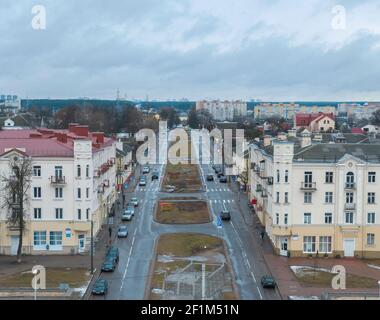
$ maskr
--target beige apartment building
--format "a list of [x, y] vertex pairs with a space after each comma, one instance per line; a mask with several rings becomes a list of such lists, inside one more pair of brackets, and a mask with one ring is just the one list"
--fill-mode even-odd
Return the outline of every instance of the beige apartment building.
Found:
[[[52, 130], [48, 129], [26, 130], [5, 130], [0, 132], [0, 171], [2, 175], [10, 174], [9, 161], [11, 157], [31, 157], [32, 161], [33, 171], [31, 179], [29, 201], [26, 205], [26, 223], [23, 241], [22, 253], [30, 255], [65, 254], [74, 254], [88, 252], [90, 248], [91, 226], [93, 222], [94, 237], [107, 221], [107, 217], [115, 200], [116, 180], [116, 142], [112, 139], [105, 137], [103, 133], [89, 132], [88, 127], [70, 123], [68, 130]], [[0, 210], [0, 255], [16, 255], [19, 242], [19, 228], [7, 223], [8, 209], [2, 206]]]
[[281, 134], [275, 138], [267, 136], [261, 141], [250, 145], [250, 186], [250, 197], [259, 218], [277, 253], [284, 256], [318, 256], [380, 258], [380, 145], [367, 143], [360, 138], [349, 137], [354, 143], [349, 143], [344, 139], [325, 143], [313, 141], [309, 132], [305, 132], [299, 137], [295, 137], [295, 132], [291, 131], [289, 135]]

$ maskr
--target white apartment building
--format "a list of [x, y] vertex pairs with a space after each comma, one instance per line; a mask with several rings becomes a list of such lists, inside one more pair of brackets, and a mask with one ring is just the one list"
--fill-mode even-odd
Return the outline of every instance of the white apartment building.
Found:
[[358, 120], [365, 119], [369, 119], [371, 118], [373, 113], [378, 110], [380, 109], [380, 103], [372, 102], [370, 103], [342, 103], [338, 105], [338, 113], [342, 115], [346, 115], [349, 118], [354, 118]]
[[[23, 238], [23, 254], [37, 255], [54, 254], [74, 254], [90, 251], [91, 221], [93, 222], [94, 237], [106, 222], [108, 214], [115, 200], [116, 176], [116, 147], [114, 139], [105, 138], [103, 133], [92, 133], [88, 131], [88, 127], [70, 123], [69, 130], [50, 130], [46, 129], [30, 130], [10, 130], [0, 132], [0, 174], [9, 174], [9, 157], [32, 157], [33, 173], [30, 189], [30, 200], [27, 204], [26, 221], [26, 226]], [[9, 255], [16, 255], [19, 241], [19, 228], [7, 224], [7, 208], [0, 207], [0, 254]]]
[[250, 179], [251, 189], [250, 198], [256, 209], [257, 214], [277, 253], [286, 256], [327, 256], [380, 258], [380, 145], [365, 143], [315, 143], [311, 141], [310, 133], [306, 132], [298, 139], [294, 131], [288, 136], [281, 134], [276, 139], [266, 135], [263, 141], [251, 145], [250, 152], [251, 175]]
[[204, 100], [196, 102], [196, 111], [204, 109], [209, 111], [214, 120], [221, 121], [233, 121], [235, 117], [246, 116], [247, 114], [247, 103], [239, 100], [233, 101], [225, 101], [215, 100], [209, 101]]
[[21, 106], [21, 102], [20, 98], [16, 95], [11, 95], [1, 94], [0, 97], [0, 111], [4, 112], [5, 113], [15, 114], [20, 110]]

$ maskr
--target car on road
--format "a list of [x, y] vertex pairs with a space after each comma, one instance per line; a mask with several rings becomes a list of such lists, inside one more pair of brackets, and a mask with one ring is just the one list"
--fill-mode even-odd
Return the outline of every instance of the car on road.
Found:
[[222, 220], [230, 220], [231, 218], [230, 212], [229, 211], [224, 209], [221, 213], [220, 216]]
[[150, 172], [150, 168], [148, 166], [144, 166], [143, 168], [143, 172], [142, 170], [143, 174], [148, 174]]
[[137, 198], [135, 197], [131, 198], [131, 201], [130, 201], [133, 206], [136, 207], [138, 206], [139, 202]]
[[107, 294], [108, 288], [108, 281], [104, 279], [98, 279], [94, 284], [91, 292], [92, 292], [93, 295], [103, 295]]
[[275, 288], [276, 286], [276, 282], [274, 278], [272, 276], [268, 275], [264, 275], [261, 279], [261, 284], [263, 288]]
[[227, 178], [223, 175], [219, 178], [219, 182], [222, 183], [227, 183]]
[[116, 262], [114, 263], [118, 263], [119, 259], [119, 249], [116, 247], [113, 246], [109, 248], [106, 255], [106, 260], [108, 259], [112, 259]]
[[124, 212], [121, 219], [123, 221], [131, 221], [134, 215], [134, 209], [131, 207], [127, 207], [127, 208]]
[[128, 235], [128, 230], [127, 226], [119, 226], [117, 234], [118, 239], [119, 238], [126, 238]]
[[114, 271], [116, 267], [116, 263], [114, 259], [110, 258], [107, 258], [103, 263], [101, 267], [101, 271], [106, 272], [112, 272]]
[[219, 166], [215, 166], [214, 170], [217, 175], [219, 173], [222, 172], [222, 168]]
[[158, 180], [159, 178], [159, 173], [157, 172], [153, 172], [151, 177], [152, 181], [154, 180]]
[[210, 175], [207, 175], [206, 180], [209, 181], [214, 181], [214, 176], [212, 174], [208, 174]]
[[146, 178], [144, 177], [140, 177], [139, 184], [139, 186], [146, 186]]
[[218, 178], [222, 177], [223, 176], [224, 176], [223, 172], [218, 172], [217, 175]]

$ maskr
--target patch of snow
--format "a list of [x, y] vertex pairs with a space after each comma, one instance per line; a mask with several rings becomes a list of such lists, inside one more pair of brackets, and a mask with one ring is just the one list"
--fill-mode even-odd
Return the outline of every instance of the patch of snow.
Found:
[[323, 268], [319, 268], [308, 266], [290, 266], [290, 267], [294, 274], [301, 277], [305, 275], [306, 273], [308, 274], [312, 273], [325, 272], [333, 274], [337, 274], [331, 271], [333, 270]]
[[152, 293], [157, 294], [163, 294], [164, 292], [164, 290], [156, 288], [153, 288], [152, 291]]
[[320, 300], [320, 297], [316, 296], [288, 296], [289, 300]]
[[367, 266], [372, 268], [380, 270], [380, 266], [369, 264], [367, 264]]
[[157, 260], [158, 262], [167, 263], [172, 262], [174, 261], [173, 256], [167, 255], [158, 255]]

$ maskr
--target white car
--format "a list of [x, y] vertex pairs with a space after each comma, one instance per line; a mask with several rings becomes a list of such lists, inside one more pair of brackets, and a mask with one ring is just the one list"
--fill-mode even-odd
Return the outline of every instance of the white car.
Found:
[[144, 166], [146, 167], [143, 167], [143, 174], [146, 174], [150, 172], [150, 168], [148, 166]]
[[121, 219], [123, 221], [128, 221], [132, 220], [132, 219], [134, 215], [134, 209], [132, 207], [128, 207], [124, 212]]
[[133, 197], [130, 202], [136, 207], [138, 206], [139, 202], [137, 198], [135, 197]]
[[146, 186], [146, 180], [144, 179], [140, 179], [139, 184], [139, 186]]

